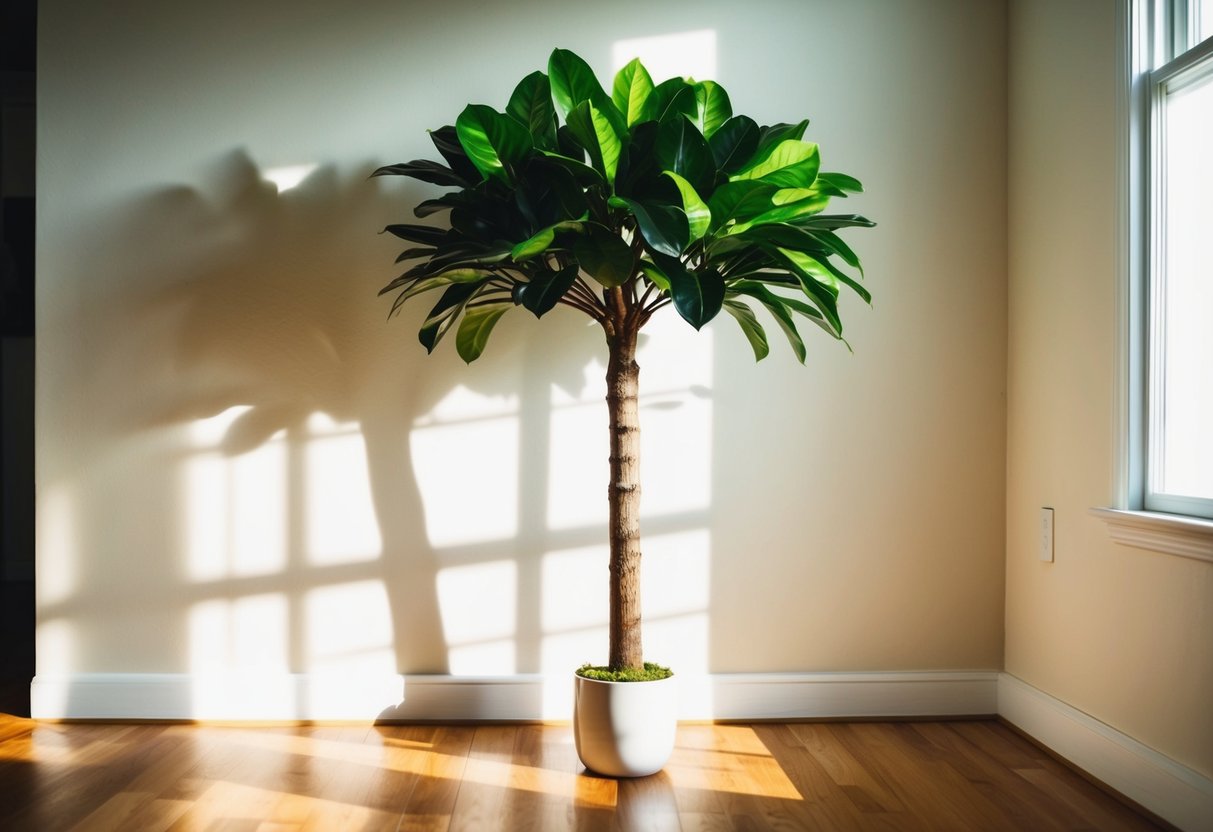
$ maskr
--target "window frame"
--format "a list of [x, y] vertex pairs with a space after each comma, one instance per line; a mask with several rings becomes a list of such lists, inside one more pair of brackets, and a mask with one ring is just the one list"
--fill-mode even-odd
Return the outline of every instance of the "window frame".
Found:
[[1160, 277], [1164, 234], [1161, 203], [1164, 196], [1161, 155], [1157, 152], [1163, 133], [1163, 107], [1169, 87], [1197, 82], [1213, 76], [1213, 37], [1193, 45], [1192, 29], [1198, 22], [1198, 7], [1185, 0], [1127, 0], [1126, 38], [1122, 39], [1127, 65], [1122, 76], [1128, 83], [1128, 132], [1123, 170], [1127, 173], [1127, 213], [1120, 226], [1126, 230], [1125, 248], [1127, 289], [1122, 293], [1121, 330], [1127, 337], [1127, 348], [1122, 351], [1122, 373], [1127, 411], [1124, 420], [1122, 460], [1118, 500], [1121, 509], [1179, 515], [1204, 520], [1213, 519], [1213, 499], [1164, 492], [1155, 488], [1162, 448], [1159, 424], [1162, 390], [1160, 380], [1165, 353], [1153, 340], [1162, 329], [1162, 300], [1165, 283]]

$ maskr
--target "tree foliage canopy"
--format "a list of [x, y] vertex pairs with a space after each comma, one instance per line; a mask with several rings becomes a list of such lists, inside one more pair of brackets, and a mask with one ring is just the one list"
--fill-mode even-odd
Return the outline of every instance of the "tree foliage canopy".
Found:
[[716, 82], [672, 78], [656, 84], [638, 59], [619, 70], [608, 94], [584, 60], [568, 50], [555, 49], [545, 72], [537, 71], [520, 80], [502, 111], [470, 103], [454, 122], [429, 133], [443, 161], [418, 160], [381, 167], [373, 175], [400, 175], [452, 189], [415, 207], [418, 219], [448, 213], [447, 225], [393, 224], [385, 230], [410, 243], [396, 261], [414, 263], [380, 292], [395, 295], [392, 314], [413, 296], [441, 291], [418, 335], [428, 352], [453, 328], [458, 352], [468, 363], [480, 356], [498, 319], [518, 305], [540, 317], [561, 303], [597, 319], [611, 339], [622, 326], [636, 331], [668, 303], [697, 330], [723, 310], [737, 321], [760, 361], [769, 351], [767, 336], [754, 307], [766, 309], [803, 363], [806, 351], [796, 323], [808, 320], [836, 339], [843, 338], [837, 300], [844, 285], [870, 303], [859, 258], [837, 231], [875, 225], [858, 214], [823, 214], [831, 199], [862, 191], [861, 183], [846, 174], [821, 171], [818, 145], [803, 139], [808, 120], [761, 126], [745, 115], [734, 115], [728, 93]]

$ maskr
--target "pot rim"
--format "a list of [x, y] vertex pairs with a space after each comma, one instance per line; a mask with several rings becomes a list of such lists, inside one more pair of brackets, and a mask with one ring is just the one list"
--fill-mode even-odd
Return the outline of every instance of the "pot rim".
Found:
[[594, 679], [580, 675], [575, 671], [573, 671], [574, 678], [580, 682], [592, 683], [606, 685], [647, 685], [668, 682], [676, 678], [676, 673], [671, 672], [671, 675], [661, 679], [620, 681]]

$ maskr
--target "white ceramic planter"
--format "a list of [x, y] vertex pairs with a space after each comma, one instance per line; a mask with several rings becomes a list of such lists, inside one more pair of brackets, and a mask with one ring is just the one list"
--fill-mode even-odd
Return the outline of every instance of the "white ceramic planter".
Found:
[[616, 777], [638, 777], [653, 774], [662, 769], [670, 757], [674, 746], [677, 720], [677, 689], [674, 677], [655, 681], [637, 682], [606, 682], [575, 676], [574, 737], [579, 758], [588, 769], [599, 774]]

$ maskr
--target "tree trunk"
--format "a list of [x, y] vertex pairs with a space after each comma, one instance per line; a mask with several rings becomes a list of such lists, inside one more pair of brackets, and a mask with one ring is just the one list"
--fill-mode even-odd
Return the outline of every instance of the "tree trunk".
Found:
[[639, 468], [639, 427], [637, 398], [639, 367], [635, 360], [637, 335], [630, 327], [622, 326], [609, 341], [610, 351], [606, 378], [610, 439], [609, 528], [610, 554], [610, 632], [609, 665], [612, 669], [643, 668], [639, 583], [641, 559], [639, 519], [640, 491]]

